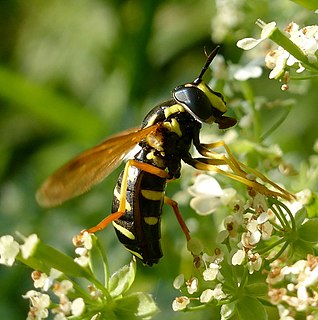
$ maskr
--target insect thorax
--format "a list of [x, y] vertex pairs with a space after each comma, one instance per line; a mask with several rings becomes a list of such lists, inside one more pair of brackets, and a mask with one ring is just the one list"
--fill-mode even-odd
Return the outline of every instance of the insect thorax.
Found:
[[142, 124], [142, 128], [151, 126], [157, 123], [161, 122], [162, 124], [157, 131], [150, 135], [139, 144], [143, 148], [135, 157], [136, 160], [143, 161], [162, 169], [166, 169], [170, 176], [170, 178], [177, 178], [180, 176], [181, 160], [184, 157], [188, 157], [190, 148], [195, 135], [197, 135], [202, 125], [180, 105], [173, 100], [169, 100], [157, 106], [151, 110], [145, 118]]

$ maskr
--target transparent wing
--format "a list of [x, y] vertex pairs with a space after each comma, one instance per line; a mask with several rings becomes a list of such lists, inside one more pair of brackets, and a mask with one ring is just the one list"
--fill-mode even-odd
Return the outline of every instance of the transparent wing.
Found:
[[133, 129], [127, 130], [115, 135], [96, 146], [84, 152], [71, 160], [46, 179], [35, 195], [39, 204], [44, 207], [52, 207], [62, 203], [67, 200], [79, 195], [89, 190], [94, 185], [99, 183], [111, 173], [122, 161], [127, 154], [132, 150], [134, 146], [151, 133], [156, 131], [160, 123], [140, 130]]

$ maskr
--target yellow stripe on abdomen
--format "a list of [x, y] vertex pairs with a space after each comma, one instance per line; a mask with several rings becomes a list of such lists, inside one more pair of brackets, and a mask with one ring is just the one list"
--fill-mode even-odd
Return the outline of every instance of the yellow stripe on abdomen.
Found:
[[141, 195], [145, 198], [149, 200], [156, 201], [157, 201], [161, 200], [164, 196], [164, 192], [162, 191], [157, 191], [142, 189], [141, 191]]

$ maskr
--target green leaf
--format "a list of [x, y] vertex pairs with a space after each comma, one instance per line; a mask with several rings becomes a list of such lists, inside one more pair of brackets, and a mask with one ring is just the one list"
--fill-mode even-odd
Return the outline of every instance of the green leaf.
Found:
[[295, 260], [306, 259], [307, 255], [310, 254], [314, 254], [314, 249], [312, 244], [306, 241], [305, 241], [298, 239], [291, 244], [290, 249], [290, 257], [288, 258]]
[[109, 281], [109, 287], [110, 295], [113, 297], [117, 297], [121, 295], [127, 291], [129, 289], [133, 282], [135, 278], [136, 270], [136, 263], [135, 259], [133, 259], [130, 264], [125, 266], [121, 268], [112, 275]]
[[312, 193], [312, 196], [308, 204], [305, 205], [305, 206], [307, 210], [307, 215], [309, 218], [318, 217], [318, 195], [316, 193]]
[[302, 207], [301, 209], [296, 212], [295, 217], [296, 226], [299, 227], [301, 226], [307, 216], [307, 211], [305, 207]]
[[117, 316], [118, 319], [148, 319], [159, 312], [159, 310], [151, 295], [146, 293], [138, 292], [116, 300], [116, 306], [114, 312]]
[[236, 306], [237, 312], [240, 320], [249, 320], [253, 319], [262, 320], [267, 320], [268, 318], [266, 311], [263, 305], [256, 299], [252, 297], [248, 296], [243, 296], [245, 297], [240, 298], [237, 303]]
[[246, 285], [244, 289], [247, 294], [251, 296], [267, 296], [268, 294], [268, 285], [264, 283], [253, 283], [253, 284]]
[[236, 302], [230, 302], [230, 303], [222, 305], [221, 310], [221, 320], [225, 320], [229, 319], [234, 315], [235, 311]]
[[315, 219], [310, 219], [303, 224], [302, 224], [298, 230], [298, 232], [299, 238], [305, 241], [311, 242], [314, 243], [318, 242], [318, 231], [317, 233], [318, 227], [318, 218], [313, 218]]
[[72, 257], [68, 256], [52, 247], [45, 244], [39, 241], [35, 249], [33, 254], [29, 258], [25, 259], [20, 254], [17, 259], [35, 270], [38, 270], [47, 273], [49, 272], [51, 268], [54, 268], [69, 276], [76, 277], [82, 277], [87, 278], [90, 276], [87, 270], [78, 265], [73, 259]]
[[35, 116], [62, 129], [71, 133], [76, 138], [82, 141], [90, 141], [94, 139], [100, 138], [100, 134], [105, 130], [101, 120], [86, 109], [81, 105], [65, 97], [58, 94], [50, 89], [32, 82], [26, 78], [0, 65], [0, 97], [11, 102], [18, 108], [20, 108], [28, 113], [30, 117]]
[[313, 10], [314, 11], [318, 9], [318, 4], [317, 0], [290, 0], [310, 10]]

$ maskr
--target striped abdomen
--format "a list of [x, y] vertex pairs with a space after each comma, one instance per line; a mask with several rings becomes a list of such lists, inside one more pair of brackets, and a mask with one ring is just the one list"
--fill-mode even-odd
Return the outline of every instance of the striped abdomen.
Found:
[[[160, 244], [161, 233], [160, 226], [162, 210], [166, 185], [166, 179], [157, 176], [139, 169], [133, 166], [129, 167], [128, 181], [128, 185], [126, 193], [126, 212], [118, 219], [113, 222], [115, 230], [120, 241], [129, 251], [142, 260], [144, 264], [151, 265], [158, 262], [162, 256], [162, 252]], [[112, 212], [117, 212], [119, 207], [122, 177], [121, 173], [114, 191], [114, 196]]]

